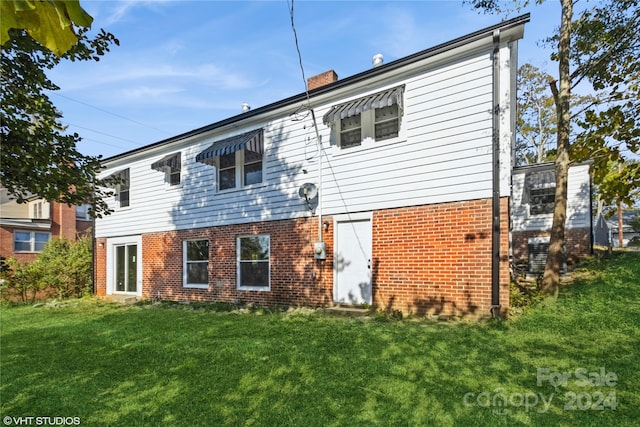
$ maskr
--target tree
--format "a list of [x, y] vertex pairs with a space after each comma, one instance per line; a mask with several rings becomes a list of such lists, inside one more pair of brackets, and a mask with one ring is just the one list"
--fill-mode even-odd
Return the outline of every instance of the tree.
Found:
[[0, 5], [0, 44], [3, 45], [11, 39], [10, 29], [24, 29], [34, 39], [57, 55], [60, 56], [69, 50], [79, 41], [74, 29], [74, 25], [87, 28], [91, 25], [93, 18], [82, 9], [78, 0], [55, 1], [51, 0], [1, 0]]
[[518, 91], [516, 149], [516, 162], [517, 166], [539, 163], [549, 160], [550, 148], [556, 132], [556, 118], [553, 98], [550, 93], [548, 83], [550, 76], [531, 64], [525, 64], [518, 69], [517, 80]]
[[[549, 80], [549, 86], [553, 96], [557, 119], [555, 174], [556, 178], [555, 204], [550, 239], [549, 251], [541, 285], [542, 293], [557, 294], [563, 257], [566, 218], [568, 169], [573, 158], [579, 160], [599, 152], [615, 154], [620, 159], [622, 143], [634, 154], [640, 147], [639, 141], [640, 135], [636, 120], [640, 112], [640, 98], [638, 94], [638, 55], [640, 48], [640, 34], [637, 30], [640, 23], [638, 0], [609, 0], [600, 2], [580, 13], [578, 19], [574, 20], [574, 4], [579, 0], [560, 0], [561, 14], [557, 33], [547, 39], [556, 49], [550, 58], [558, 63], [558, 78]], [[607, 94], [585, 111], [585, 119], [577, 123], [585, 130], [572, 143], [571, 134], [572, 118], [570, 101], [572, 90], [583, 82], [590, 82], [594, 90]], [[509, 4], [518, 9], [529, 4], [530, 0], [515, 0], [507, 2], [496, 0], [464, 0], [478, 9], [491, 12], [506, 12], [505, 4]], [[545, 0], [534, 0], [539, 4]]]
[[110, 212], [103, 198], [110, 193], [103, 189], [106, 183], [95, 178], [101, 169], [100, 157], [85, 156], [77, 150], [77, 144], [81, 139], [78, 134], [66, 134], [60, 120], [62, 115], [43, 91], [60, 89], [46, 76], [46, 70], [51, 69], [62, 60], [97, 60], [108, 51], [111, 43], [120, 43], [113, 35], [102, 30], [93, 40], [87, 37], [87, 28], [77, 30], [78, 43], [60, 57], [38, 43], [23, 30], [10, 30], [10, 39], [2, 49], [0, 61], [0, 135], [2, 143], [0, 154], [0, 183], [20, 203], [34, 195], [71, 205], [91, 204], [90, 215], [99, 216]]

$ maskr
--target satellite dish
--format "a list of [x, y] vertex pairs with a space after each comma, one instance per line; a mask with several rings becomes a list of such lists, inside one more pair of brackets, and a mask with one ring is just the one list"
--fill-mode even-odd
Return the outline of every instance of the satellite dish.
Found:
[[312, 183], [304, 183], [299, 189], [299, 194], [300, 198], [308, 202], [313, 199], [318, 195], [318, 191], [316, 185]]

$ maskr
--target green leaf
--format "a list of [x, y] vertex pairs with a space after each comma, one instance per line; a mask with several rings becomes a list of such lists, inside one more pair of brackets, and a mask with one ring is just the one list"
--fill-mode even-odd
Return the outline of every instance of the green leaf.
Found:
[[74, 25], [81, 27], [89, 27], [94, 20], [80, 5], [79, 0], [46, 0], [42, 1], [10, 0], [1, 0], [0, 5], [0, 44], [5, 45], [11, 38], [9, 31], [13, 29], [24, 29], [37, 41], [59, 56], [70, 50], [79, 41], [74, 30]]

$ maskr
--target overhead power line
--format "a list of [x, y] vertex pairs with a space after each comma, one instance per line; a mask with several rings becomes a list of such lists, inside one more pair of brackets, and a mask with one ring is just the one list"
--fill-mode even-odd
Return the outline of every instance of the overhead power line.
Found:
[[158, 131], [165, 134], [169, 135], [171, 133], [166, 131], [150, 125], [144, 123], [130, 118], [104, 109], [76, 99], [54, 92], [50, 92], [57, 96], [80, 104], [94, 109], [118, 118], [125, 120], [150, 129]]
[[117, 136], [93, 129], [67, 122], [61, 122], [66, 125], [72, 126], [99, 134], [124, 141], [132, 143], [138, 146], [142, 146], [146, 144], [135, 141]]

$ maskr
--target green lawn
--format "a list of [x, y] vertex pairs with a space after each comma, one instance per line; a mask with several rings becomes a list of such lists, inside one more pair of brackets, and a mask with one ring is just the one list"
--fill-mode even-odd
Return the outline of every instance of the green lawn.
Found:
[[[564, 287], [556, 304], [539, 305], [515, 320], [481, 323], [342, 318], [304, 311], [288, 313], [240, 313], [151, 305], [127, 307], [93, 301], [80, 301], [61, 308], [1, 306], [0, 417], [8, 417], [78, 417], [81, 425], [155, 426], [282, 425], [300, 426], [365, 425], [447, 426], [588, 425], [608, 426], [637, 425], [640, 415], [640, 253], [626, 253], [594, 266], [571, 285]], [[564, 384], [557, 379], [563, 371], [572, 374]], [[603, 369], [607, 378], [598, 378]]]

